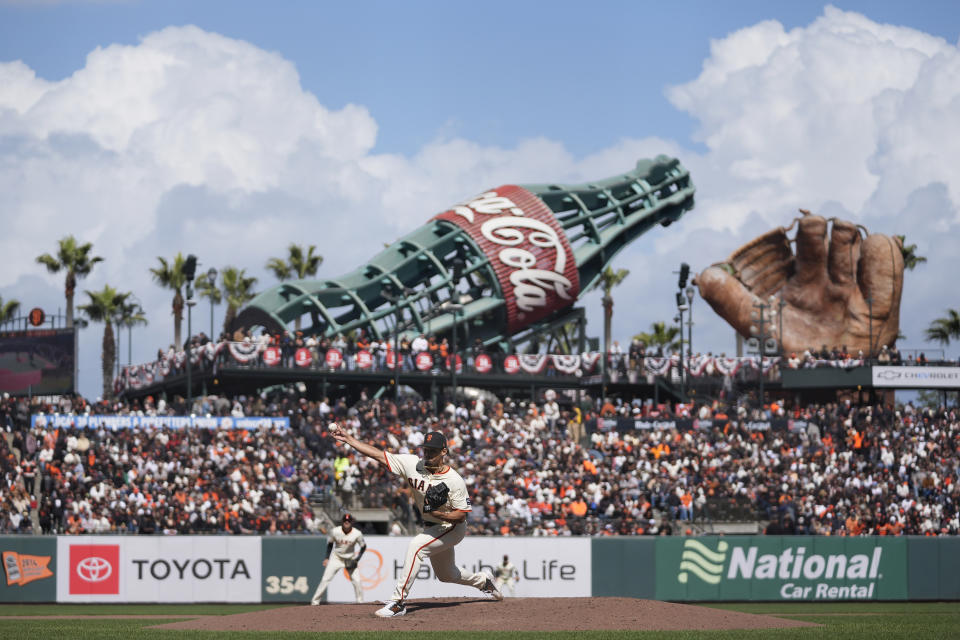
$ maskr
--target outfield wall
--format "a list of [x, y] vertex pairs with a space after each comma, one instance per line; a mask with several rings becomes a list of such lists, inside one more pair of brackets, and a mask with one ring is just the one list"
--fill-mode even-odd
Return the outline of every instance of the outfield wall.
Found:
[[[960, 600], [960, 537], [838, 537], [786, 536], [545, 538], [468, 536], [456, 549], [457, 563], [467, 571], [491, 570], [506, 553], [520, 572], [516, 597], [621, 596], [676, 601]], [[322, 577], [326, 540], [323, 536], [0, 536], [5, 580], [0, 581], [0, 602], [308, 602]], [[359, 570], [367, 601], [387, 599], [401, 574], [409, 537], [370, 536]], [[471, 596], [472, 588], [438, 582], [428, 562], [420, 568], [412, 597]], [[327, 592], [328, 601], [353, 602], [353, 590], [345, 575], [335, 577]]]

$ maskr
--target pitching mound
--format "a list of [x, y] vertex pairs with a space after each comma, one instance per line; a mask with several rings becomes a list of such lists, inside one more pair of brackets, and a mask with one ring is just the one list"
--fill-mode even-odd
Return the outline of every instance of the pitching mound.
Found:
[[153, 627], [161, 629], [220, 631], [440, 631], [576, 631], [599, 630], [693, 630], [766, 629], [811, 626], [815, 625], [801, 621], [694, 606], [628, 598], [509, 598], [499, 602], [483, 599], [440, 598], [409, 600], [405, 616], [392, 619], [377, 618], [374, 614], [380, 604], [329, 604], [318, 606], [283, 607], [265, 611], [201, 618]]

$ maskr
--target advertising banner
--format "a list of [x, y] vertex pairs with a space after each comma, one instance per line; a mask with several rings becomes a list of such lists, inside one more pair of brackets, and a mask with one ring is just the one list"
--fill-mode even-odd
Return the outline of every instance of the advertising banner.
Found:
[[939, 389], [960, 389], [960, 367], [920, 366], [873, 366], [872, 371], [872, 385], [876, 387]]
[[[517, 597], [587, 597], [591, 595], [591, 539], [587, 537], [575, 538], [552, 538], [472, 537], [468, 535], [455, 549], [456, 564], [465, 571], [493, 570], [506, 553], [521, 575], [515, 589]], [[364, 600], [370, 602], [389, 599], [401, 574], [410, 537], [367, 536], [367, 549], [358, 566], [364, 591]], [[443, 583], [438, 581], [428, 560], [421, 565], [410, 598], [451, 597], [475, 597], [480, 594], [476, 589], [458, 584]], [[354, 602], [353, 587], [344, 573], [335, 578], [328, 588], [326, 596], [329, 602]], [[309, 567], [312, 572], [309, 578], [311, 596], [322, 575], [323, 547], [315, 558], [301, 558], [300, 566]]]
[[0, 541], [0, 555], [2, 553], [3, 577], [0, 581], [0, 602], [54, 602], [56, 598], [56, 578], [54, 577], [57, 547], [55, 539], [51, 537], [15, 536], [1, 536]]
[[106, 536], [59, 536], [56, 541], [56, 599], [60, 602], [259, 602], [261, 597], [261, 540], [257, 537], [223, 536], [146, 536], [128, 537]]
[[72, 428], [95, 429], [103, 428], [113, 431], [134, 428], [160, 428], [181, 429], [186, 428], [255, 430], [261, 428], [290, 428], [289, 417], [262, 417], [258, 416], [240, 417], [165, 416], [63, 414], [32, 414], [31, 419], [31, 428]]
[[907, 600], [907, 539], [902, 537], [792, 537], [780, 536], [746, 537], [730, 536], [725, 537], [676, 538], [658, 537], [656, 552], [656, 598], [662, 600], [685, 601], [710, 600], [819, 601], [842, 600]]
[[[664, 430], [676, 429], [680, 431], [722, 429], [729, 424], [729, 420], [705, 420], [686, 418], [624, 418], [603, 418], [587, 421], [588, 431], [627, 433], [637, 431]], [[740, 426], [751, 431], [776, 431], [791, 430], [795, 428], [794, 421], [786, 418], [776, 418], [769, 420], [744, 421]]]

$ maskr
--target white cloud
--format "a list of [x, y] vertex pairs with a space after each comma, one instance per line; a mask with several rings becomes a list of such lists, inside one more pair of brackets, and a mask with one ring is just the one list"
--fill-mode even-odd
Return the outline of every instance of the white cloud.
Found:
[[[295, 66], [277, 54], [193, 27], [169, 28], [148, 35], [136, 46], [113, 45], [91, 52], [84, 67], [60, 82], [46, 82], [21, 62], [0, 64], [0, 209], [5, 230], [0, 249], [10, 267], [0, 271], [3, 296], [54, 309], [63, 304], [60, 276], [45, 276], [33, 260], [69, 232], [94, 243], [96, 252], [108, 258], [80, 288], [98, 288], [105, 283], [136, 292], [147, 307], [152, 325], [135, 333], [135, 360], [144, 360], [172, 338], [168, 293], [151, 284], [147, 270], [160, 255], [195, 252], [206, 266], [238, 265], [271, 284], [261, 266], [292, 241], [317, 244], [326, 259], [321, 273], [332, 277], [353, 268], [391, 241], [452, 203], [490, 187], [509, 182], [581, 182], [628, 171], [638, 158], [665, 153], [682, 158], [698, 187], [697, 208], [676, 226], [651, 231], [616, 260], [633, 273], [618, 290], [614, 330], [621, 342], [658, 320], [672, 319], [676, 268], [683, 259], [700, 269], [771, 226], [787, 223], [798, 207], [840, 212], [879, 231], [906, 234], [931, 261], [926, 276], [948, 264], [957, 266], [946, 233], [957, 231], [960, 147], [950, 143], [960, 131], [960, 56], [955, 45], [913, 30], [877, 24], [860, 15], [829, 8], [811, 25], [786, 32], [777, 22], [762, 22], [713, 43], [700, 77], [667, 92], [674, 104], [696, 118], [706, 153], [686, 151], [680, 143], [663, 139], [625, 140], [586, 158], [575, 158], [559, 141], [535, 138], [504, 149], [456, 138], [435, 140], [410, 156], [373, 153], [378, 126], [362, 105], [331, 109], [302, 88]], [[923, 327], [948, 304], [917, 272], [907, 278], [905, 333], [918, 347]], [[698, 302], [694, 346], [731, 351], [733, 332]], [[81, 348], [83, 393], [98, 393], [100, 328], [86, 331]], [[593, 334], [602, 331], [599, 297], [594, 292], [585, 297]], [[203, 302], [196, 310], [195, 324], [208, 330], [209, 311]]]
[[739, 225], [752, 210], [776, 220], [780, 212], [802, 206], [814, 208], [831, 199], [857, 213], [877, 194], [884, 194], [884, 205], [895, 210], [904, 206], [909, 191], [930, 181], [945, 181], [955, 202], [958, 198], [958, 178], [947, 169], [959, 151], [944, 149], [942, 133], [960, 126], [957, 47], [937, 38], [907, 28], [876, 24], [865, 17], [828, 7], [823, 16], [807, 27], [785, 32], [777, 22], [767, 22], [741, 30], [714, 44], [699, 78], [669, 91], [671, 101], [701, 122], [698, 137], [707, 145], [714, 170], [730, 185], [716, 191], [718, 211], [696, 216], [700, 225]]

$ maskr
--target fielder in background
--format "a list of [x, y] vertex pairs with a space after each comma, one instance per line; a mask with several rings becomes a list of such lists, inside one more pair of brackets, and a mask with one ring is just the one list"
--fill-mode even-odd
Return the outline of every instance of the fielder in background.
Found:
[[328, 535], [327, 556], [322, 562], [325, 569], [323, 576], [311, 600], [312, 606], [321, 604], [323, 594], [339, 570], [345, 569], [349, 578], [353, 585], [357, 604], [363, 602], [363, 591], [357, 568], [357, 564], [367, 548], [362, 533], [354, 527], [354, 517], [348, 513], [343, 516], [341, 525], [331, 530]]
[[515, 596], [515, 587], [516, 583], [519, 579], [519, 574], [517, 569], [509, 560], [508, 556], [504, 554], [502, 563], [495, 568], [495, 578], [497, 586], [503, 591], [504, 585], [508, 589], [511, 597]]
[[445, 436], [437, 430], [427, 433], [422, 447], [423, 459], [411, 454], [393, 454], [358, 440], [335, 423], [330, 423], [329, 428], [332, 437], [383, 465], [389, 472], [399, 477], [410, 487], [417, 506], [423, 515], [423, 532], [415, 536], [409, 544], [400, 578], [390, 600], [374, 614], [387, 618], [403, 616], [406, 612], [405, 603], [423, 560], [429, 558], [435, 574], [440, 581], [460, 584], [477, 588], [495, 600], [502, 600], [502, 594], [488, 572], [465, 573], [456, 565], [454, 547], [463, 540], [466, 533], [466, 518], [471, 509], [465, 482], [460, 475], [444, 462], [447, 449]]

